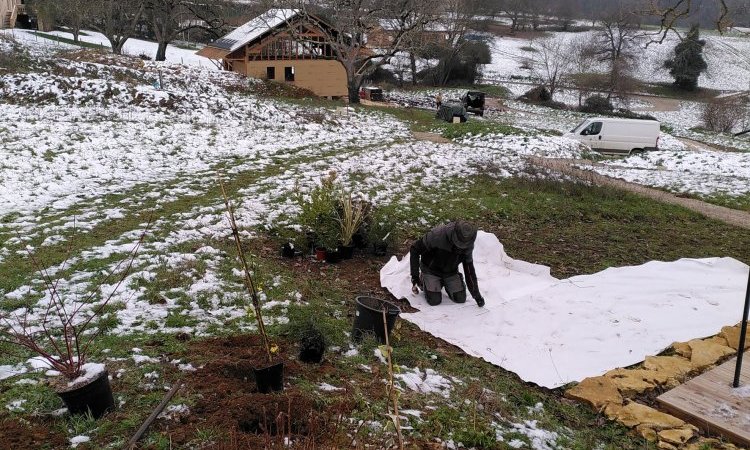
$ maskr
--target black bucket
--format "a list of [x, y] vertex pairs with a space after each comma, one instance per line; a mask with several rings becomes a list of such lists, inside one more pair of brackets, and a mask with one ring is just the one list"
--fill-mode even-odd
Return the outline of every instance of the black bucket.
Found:
[[283, 391], [283, 362], [280, 362], [273, 365], [259, 369], [254, 369], [254, 373], [257, 387], [259, 393], [266, 393]]
[[389, 336], [394, 326], [397, 318], [401, 311], [396, 305], [386, 301], [372, 297], [364, 296], [360, 296], [356, 298], [357, 308], [352, 335], [354, 342], [360, 342], [365, 334], [374, 334], [382, 345], [386, 343], [383, 319], [383, 309], [386, 308], [386, 321]]
[[283, 257], [288, 258], [293, 258], [297, 255], [296, 254], [294, 246], [290, 243], [287, 243], [282, 246], [281, 253]]
[[108, 372], [106, 369], [94, 379], [88, 383], [74, 389], [60, 392], [56, 392], [62, 399], [71, 414], [85, 414], [90, 412], [93, 417], [97, 419], [103, 416], [107, 411], [114, 410], [115, 407], [113, 395], [108, 376]]

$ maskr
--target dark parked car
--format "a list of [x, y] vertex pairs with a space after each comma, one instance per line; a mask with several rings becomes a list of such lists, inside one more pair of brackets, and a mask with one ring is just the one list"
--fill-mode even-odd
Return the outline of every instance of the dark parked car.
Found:
[[462, 123], [467, 121], [467, 113], [465, 108], [461, 104], [455, 103], [443, 103], [440, 108], [437, 112], [436, 117], [447, 122], [453, 122], [454, 118], [459, 118]]
[[486, 94], [482, 92], [478, 91], [468, 91], [462, 98], [462, 102], [467, 111], [475, 114], [480, 116], [484, 116], [484, 112], [485, 100]]

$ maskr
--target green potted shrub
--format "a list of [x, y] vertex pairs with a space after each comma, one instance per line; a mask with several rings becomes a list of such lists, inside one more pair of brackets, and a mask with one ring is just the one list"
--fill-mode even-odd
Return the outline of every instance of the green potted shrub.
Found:
[[326, 258], [328, 253], [336, 254], [340, 239], [340, 232], [341, 228], [337, 211], [338, 202], [341, 195], [341, 189], [336, 181], [337, 176], [335, 172], [330, 172], [328, 176], [322, 178], [321, 183], [305, 195], [297, 187], [295, 197], [300, 208], [300, 212], [297, 218], [298, 223], [302, 226], [307, 236], [319, 259]]
[[377, 208], [373, 211], [367, 232], [367, 237], [373, 251], [376, 256], [385, 256], [396, 240], [398, 229], [397, 223], [388, 208]]

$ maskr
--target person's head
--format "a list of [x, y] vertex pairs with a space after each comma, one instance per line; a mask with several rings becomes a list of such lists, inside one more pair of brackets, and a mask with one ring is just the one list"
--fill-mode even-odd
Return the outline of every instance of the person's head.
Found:
[[465, 250], [473, 246], [477, 236], [477, 228], [472, 224], [464, 220], [459, 220], [455, 222], [453, 233], [452, 232], [451, 241], [454, 246], [461, 250]]

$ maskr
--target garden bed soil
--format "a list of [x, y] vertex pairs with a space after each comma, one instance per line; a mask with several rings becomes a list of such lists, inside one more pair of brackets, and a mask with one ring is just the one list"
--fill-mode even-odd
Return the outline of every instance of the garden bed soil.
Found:
[[[198, 438], [199, 430], [213, 429], [221, 431], [224, 436], [213, 448], [283, 448], [284, 437], [299, 444], [341, 443], [336, 440], [342, 438], [340, 417], [347, 417], [353, 406], [344, 391], [328, 395], [324, 403], [314, 393], [304, 392], [296, 386], [286, 388], [282, 393], [258, 394], [252, 368], [266, 363], [258, 335], [239, 335], [196, 342], [190, 347], [189, 354], [203, 367], [185, 377], [182, 395], [197, 399], [189, 414], [174, 421], [161, 420], [152, 432], [166, 434], [176, 448], [181, 448]], [[320, 383], [336, 370], [330, 362], [310, 365], [296, 361], [296, 347], [290, 342], [274, 340], [280, 347], [279, 356], [284, 362], [284, 376], [286, 381], [296, 381], [303, 379], [311, 383]]]
[[64, 435], [60, 434], [52, 424], [45, 423], [45, 419], [36, 420], [32, 423], [25, 422], [12, 418], [0, 421], [0, 440], [3, 448], [16, 449], [66, 448], [70, 445]]

